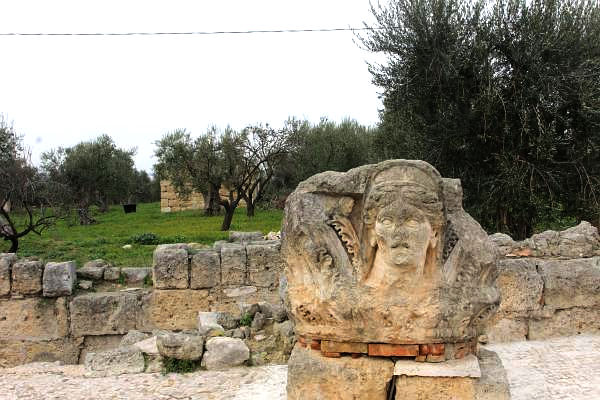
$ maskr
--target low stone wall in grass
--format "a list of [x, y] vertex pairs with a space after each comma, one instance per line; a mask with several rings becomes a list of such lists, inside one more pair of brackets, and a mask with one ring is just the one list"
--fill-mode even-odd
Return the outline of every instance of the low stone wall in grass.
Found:
[[85, 353], [117, 348], [123, 335], [132, 330], [147, 332], [159, 330], [183, 331], [197, 328], [198, 311], [224, 311], [240, 318], [242, 310], [250, 304], [266, 303], [282, 305], [278, 289], [283, 267], [279, 253], [280, 244], [278, 240], [267, 241], [248, 234], [236, 242], [217, 242], [213, 248], [200, 248], [185, 244], [161, 245], [155, 249], [152, 273], [153, 287], [122, 288], [119, 284], [104, 292], [84, 291], [76, 287], [77, 276], [98, 282], [105, 281], [124, 280], [125, 274], [98, 260], [77, 271], [74, 262], [44, 264], [40, 261], [19, 259], [13, 254], [0, 254], [0, 368], [35, 361], [62, 361], [66, 363], [82, 363]]

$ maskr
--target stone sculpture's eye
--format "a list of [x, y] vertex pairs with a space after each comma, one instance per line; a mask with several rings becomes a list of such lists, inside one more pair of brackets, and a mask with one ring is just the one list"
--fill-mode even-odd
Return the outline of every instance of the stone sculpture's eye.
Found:
[[393, 225], [393, 222], [391, 218], [385, 217], [380, 221], [380, 222], [383, 226], [387, 228]]
[[413, 229], [418, 227], [420, 222], [415, 219], [408, 219], [404, 224], [405, 227], [411, 228]]

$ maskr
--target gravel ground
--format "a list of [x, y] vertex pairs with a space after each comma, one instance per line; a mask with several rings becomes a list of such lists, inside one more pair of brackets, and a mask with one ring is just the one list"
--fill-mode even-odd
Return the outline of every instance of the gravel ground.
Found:
[[[62, 366], [51, 363], [34, 363], [0, 371], [0, 399], [33, 399], [37, 400], [64, 399], [72, 400], [105, 399], [157, 400], [176, 399], [278, 400], [286, 398], [285, 391], [287, 367], [283, 365], [232, 369], [225, 371], [203, 371], [185, 375], [135, 374], [101, 378], [85, 378], [83, 366]], [[513, 400], [599, 400], [600, 394], [600, 336], [580, 336], [541, 341], [534, 341], [489, 345], [485, 347], [498, 353], [507, 371]]]

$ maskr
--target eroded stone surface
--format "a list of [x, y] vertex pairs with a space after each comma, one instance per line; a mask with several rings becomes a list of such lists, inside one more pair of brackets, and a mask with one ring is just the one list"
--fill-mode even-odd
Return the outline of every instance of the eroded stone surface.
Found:
[[462, 208], [462, 193], [459, 180], [443, 179], [431, 165], [420, 161], [393, 160], [374, 165], [368, 165], [351, 170], [346, 173], [327, 172], [316, 175], [301, 183], [293, 194], [288, 197], [282, 231], [282, 251], [287, 264], [288, 293], [297, 334], [339, 341], [390, 343], [464, 342], [477, 337], [487, 319], [496, 311], [501, 298], [494, 282], [496, 278], [497, 249], [480, 226]]
[[184, 289], [188, 288], [188, 280], [189, 276], [188, 263], [188, 253], [186, 249], [173, 247], [161, 247], [162, 245], [155, 248], [153, 259], [153, 275], [154, 287], [158, 289]]
[[[95, 260], [89, 261], [84, 264], [83, 267], [77, 270], [77, 277], [83, 279], [102, 280], [104, 276], [105, 270], [111, 266], [105, 261], [101, 259], [97, 259]], [[113, 280], [118, 280], [118, 275], [115, 279]]]
[[283, 261], [280, 252], [280, 241], [262, 244], [247, 244], [246, 249], [248, 268], [248, 276], [249, 284], [261, 287], [275, 286], [278, 282], [279, 276], [283, 269]]
[[43, 276], [43, 296], [48, 297], [71, 296], [76, 280], [76, 264], [72, 260], [67, 262], [55, 263], [47, 263], [44, 269]]
[[68, 321], [67, 306], [65, 298], [50, 299], [46, 298], [28, 298], [24, 299], [0, 299], [0, 339], [23, 340], [52, 340], [64, 338], [68, 333]]
[[221, 284], [227, 286], [237, 286], [246, 284], [247, 267], [246, 260], [246, 253], [245, 246], [237, 243], [232, 243], [222, 246], [221, 251]]
[[481, 371], [477, 357], [471, 354], [461, 359], [455, 360], [450, 360], [439, 363], [429, 363], [417, 362], [413, 360], [399, 360], [395, 362], [394, 375], [399, 375], [429, 377], [466, 377], [477, 378], [481, 377]]
[[168, 357], [183, 360], [199, 360], [202, 356], [204, 348], [204, 338], [199, 335], [195, 335], [180, 333], [164, 333], [156, 337], [156, 344], [159, 354], [164, 357]]
[[17, 261], [12, 266], [12, 293], [23, 295], [30, 295], [37, 294], [42, 292], [42, 288], [43, 264], [39, 261]]
[[141, 308], [139, 302], [139, 295], [135, 293], [125, 292], [107, 292], [103, 293], [94, 293], [78, 296], [73, 299], [70, 304], [71, 320], [71, 332], [73, 336], [124, 334], [137, 327], [140, 316]]
[[211, 298], [207, 290], [154, 290], [149, 295], [145, 296], [143, 303], [143, 325], [146, 330], [156, 329], [154, 328], [173, 330], [179, 330], [192, 329], [196, 328], [198, 311], [210, 310]]
[[568, 260], [539, 260], [538, 263], [540, 273], [545, 283], [544, 292], [544, 301], [546, 305], [559, 309], [563, 309], [575, 307], [600, 307], [600, 257]]
[[315, 351], [295, 345], [288, 363], [288, 379], [287, 388], [288, 400], [301, 400], [334, 399], [338, 400], [369, 399], [386, 399], [386, 393], [387, 385], [392, 379], [394, 367], [393, 361], [384, 358], [366, 357], [355, 359], [350, 357], [332, 358], [324, 358], [319, 351]]
[[17, 259], [16, 255], [13, 253], [0, 253], [0, 296], [5, 296], [10, 294], [11, 288], [11, 268], [14, 263]]
[[249, 359], [250, 355], [248, 347], [241, 339], [224, 337], [214, 337], [207, 340], [206, 345], [206, 351], [202, 359], [202, 366], [210, 370], [223, 369], [238, 366], [243, 364]]
[[131, 346], [129, 347], [119, 348], [97, 353], [87, 353], [84, 364], [87, 371], [86, 375], [91, 377], [114, 375], [137, 373], [143, 372], [145, 368], [144, 358], [142, 352], [138, 349]]
[[520, 315], [530, 315], [530, 313], [540, 310], [543, 303], [543, 293], [544, 283], [536, 268], [536, 260], [528, 259], [506, 259], [499, 262], [498, 267], [499, 274], [497, 282], [502, 298], [499, 309], [499, 313], [505, 312]]
[[191, 260], [190, 279], [190, 287], [193, 289], [211, 288], [219, 285], [221, 280], [221, 275], [220, 256], [218, 251], [208, 249], [210, 250], [201, 250], [194, 254]]
[[528, 338], [532, 340], [537, 340], [563, 336], [575, 335], [583, 333], [594, 334], [600, 334], [600, 320], [599, 315], [600, 313], [598, 309], [572, 308], [573, 309], [558, 310], [549, 318], [532, 319], [529, 321]]
[[[77, 339], [66, 338], [53, 340], [41, 341], [19, 340], [6, 339], [2, 336], [0, 339], [0, 368], [11, 367], [26, 363], [47, 361], [45, 362], [59, 361], [68, 364], [77, 364], [82, 340], [81, 338]], [[0, 393], [0, 399], [7, 398], [18, 398], [16, 397], [3, 397], [5, 394], [4, 389]], [[8, 387], [3, 384], [0, 387], [5, 388]], [[0, 371], [0, 377], [3, 375]], [[43, 388], [41, 393], [44, 393]], [[43, 395], [39, 398], [44, 398]]]

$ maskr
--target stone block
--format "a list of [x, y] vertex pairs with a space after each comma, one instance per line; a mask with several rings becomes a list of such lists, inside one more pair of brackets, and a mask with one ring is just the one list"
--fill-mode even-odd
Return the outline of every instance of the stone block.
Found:
[[158, 246], [154, 253], [153, 268], [153, 273], [154, 287], [158, 289], [184, 289], [188, 288], [189, 279], [188, 256], [187, 250], [174, 248], [165, 248]]
[[515, 314], [526, 316], [541, 309], [544, 283], [536, 268], [535, 260], [529, 259], [503, 259], [498, 264], [498, 270], [499, 274], [496, 282], [501, 294], [501, 302], [498, 312], [517, 313]]
[[149, 334], [136, 330], [130, 330], [127, 334], [122, 337], [119, 345], [122, 346], [127, 346], [147, 339], [151, 336]]
[[595, 255], [600, 248], [600, 237], [596, 228], [586, 221], [582, 221], [579, 225], [565, 230], [559, 233], [559, 252], [561, 256], [574, 258], [581, 257], [589, 257]]
[[231, 286], [242, 285], [246, 285], [247, 265], [246, 251], [244, 246], [239, 244], [229, 244], [221, 247], [221, 281], [222, 285]]
[[62, 339], [68, 335], [68, 318], [67, 303], [65, 298], [50, 299], [46, 298], [28, 298], [24, 299], [10, 299], [0, 300], [0, 338], [10, 340], [23, 340], [36, 341]]
[[53, 263], [47, 263], [44, 269], [43, 276], [43, 296], [48, 297], [70, 296], [73, 292], [73, 290], [76, 280], [76, 265], [74, 261], [67, 261], [69, 262]]
[[546, 305], [551, 306], [557, 309], [564, 309], [574, 307], [600, 307], [600, 267], [600, 257], [566, 260], [540, 260], [538, 263], [540, 274], [544, 281], [544, 301]]
[[210, 250], [200, 250], [191, 258], [190, 273], [190, 287], [193, 289], [198, 289], [211, 288], [219, 285], [221, 281], [221, 273], [220, 256], [217, 251], [209, 249]]
[[12, 267], [12, 294], [29, 295], [37, 294], [42, 292], [42, 288], [43, 264], [39, 261], [16, 261]]
[[95, 377], [100, 377], [133, 373], [140, 373], [144, 371], [145, 367], [145, 362], [142, 352], [138, 349], [131, 347], [127, 347], [96, 353], [88, 353], [85, 358], [86, 376]]
[[104, 271], [104, 280], [109, 281], [115, 281], [119, 280], [121, 274], [121, 270], [120, 267], [107, 267]]
[[232, 242], [245, 243], [264, 240], [263, 233], [259, 231], [249, 232], [234, 231], [230, 231], [229, 236], [229, 241]]
[[[104, 276], [105, 271], [110, 265], [105, 261], [101, 259], [89, 261], [83, 265], [83, 267], [77, 270], [77, 277], [80, 279], [98, 280], [102, 280]], [[117, 277], [115, 280], [119, 279]]]
[[156, 339], [156, 343], [160, 356], [167, 357], [183, 360], [199, 360], [202, 356], [204, 349], [204, 337], [199, 335], [195, 335], [180, 333], [174, 333], [172, 332], [159, 335]]
[[120, 272], [124, 275], [126, 283], [143, 283], [147, 277], [151, 274], [151, 268], [123, 268]]
[[209, 370], [215, 370], [228, 368], [242, 365], [250, 358], [250, 352], [248, 347], [242, 339], [223, 337], [214, 337], [207, 340], [206, 347], [206, 351], [202, 359], [202, 366]]
[[17, 258], [14, 253], [0, 253], [0, 296], [6, 296], [10, 294], [11, 288], [11, 275], [12, 265], [16, 262]]
[[393, 376], [394, 362], [385, 358], [363, 357], [356, 359], [350, 357], [328, 358], [322, 356], [320, 352], [300, 347], [297, 343], [288, 362], [287, 400], [309, 400], [332, 399], [340, 400], [369, 399], [387, 399], [387, 387]]
[[274, 287], [278, 285], [279, 281], [279, 276], [283, 268], [283, 262], [280, 250], [280, 244], [277, 242], [269, 244], [248, 244], [246, 248], [249, 284], [261, 287]]
[[160, 329], [177, 330], [196, 329], [198, 311], [208, 311], [213, 301], [207, 290], [156, 290], [144, 297], [143, 304], [143, 321], [144, 330]]
[[583, 333], [596, 334], [600, 334], [600, 323], [599, 312], [597, 308], [588, 309], [584, 308], [574, 308], [563, 310], [557, 310], [551, 318], [533, 319], [529, 321], [528, 339], [533, 340], [541, 340], [553, 337], [564, 336], [570, 336]]
[[423, 363], [404, 359], [395, 361], [394, 375], [400, 376], [404, 375], [410, 377], [414, 376], [423, 377], [466, 377], [477, 378], [481, 377], [481, 370], [476, 356], [469, 355], [461, 359], [447, 361], [439, 363]]
[[85, 336], [83, 339], [83, 346], [82, 346], [79, 358], [79, 363], [83, 364], [85, 360], [88, 353], [97, 353], [117, 349], [115, 348], [121, 347], [121, 343], [124, 337], [123, 335], [102, 335], [100, 336]]
[[6, 368], [33, 362], [52, 362], [59, 361], [65, 364], [77, 364], [79, 355], [82, 338], [76, 339], [67, 338], [48, 341], [26, 341], [7, 339], [3, 337], [0, 340], [0, 368]]
[[475, 400], [510, 400], [511, 396], [506, 372], [501, 360], [495, 352], [484, 349], [480, 349], [478, 355], [478, 359], [481, 372], [481, 377], [475, 381]]
[[106, 292], [104, 293], [95, 293], [87, 294], [75, 297], [70, 303], [71, 319], [71, 332], [74, 337], [88, 335], [105, 335], [124, 334], [132, 329], [136, 329], [140, 318], [141, 311], [139, 294], [129, 292]]
[[494, 343], [518, 341], [526, 340], [528, 333], [528, 324], [527, 319], [515, 317], [504, 314], [497, 314], [488, 324], [485, 329], [485, 333], [487, 336], [488, 343]]

